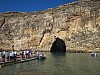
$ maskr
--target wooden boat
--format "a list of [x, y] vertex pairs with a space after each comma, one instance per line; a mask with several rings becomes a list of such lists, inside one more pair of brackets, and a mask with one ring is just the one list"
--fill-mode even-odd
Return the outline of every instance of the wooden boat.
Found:
[[25, 62], [37, 59], [34, 57], [35, 58], [23, 59], [22, 58], [21, 62]]
[[35, 57], [31, 57], [33, 58], [22, 59], [14, 61], [12, 61], [0, 62], [0, 66], [3, 67], [9, 65], [20, 63], [21, 63], [33, 60], [38, 59]]

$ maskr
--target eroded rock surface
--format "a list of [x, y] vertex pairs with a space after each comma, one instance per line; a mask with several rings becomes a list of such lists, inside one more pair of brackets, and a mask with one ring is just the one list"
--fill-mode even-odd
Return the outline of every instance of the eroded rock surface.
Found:
[[22, 12], [12, 12], [0, 13], [0, 48], [5, 49], [11, 49], [13, 44], [16, 50], [33, 48], [35, 50], [39, 49], [40, 50], [46, 51], [50, 51], [50, 50], [55, 39], [54, 36], [58, 37], [64, 41], [66, 45], [66, 50], [75, 51], [84, 51], [88, 52], [93, 50], [94, 49], [98, 51], [100, 51], [100, 1], [80, 1], [82, 2], [76, 1], [78, 2], [74, 2], [67, 4], [62, 5], [55, 8], [51, 8], [43, 11], [32, 12], [28, 13]]

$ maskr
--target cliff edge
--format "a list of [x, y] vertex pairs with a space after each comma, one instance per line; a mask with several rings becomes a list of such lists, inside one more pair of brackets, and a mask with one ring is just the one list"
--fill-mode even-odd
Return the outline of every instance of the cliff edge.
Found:
[[46, 10], [34, 12], [10, 12], [0, 13], [0, 49], [5, 49], [9, 50], [12, 49], [12, 45], [14, 45], [15, 50], [26, 49], [32, 48], [32, 49], [36, 50], [38, 49], [44, 51], [50, 51], [52, 45], [54, 41], [55, 41], [54, 36], [58, 37], [64, 41], [65, 41], [66, 46], [66, 50], [73, 51], [79, 51], [88, 52], [94, 50], [100, 52], [100, 1], [77, 1], [71, 3], [62, 5], [55, 8], [50, 8]]

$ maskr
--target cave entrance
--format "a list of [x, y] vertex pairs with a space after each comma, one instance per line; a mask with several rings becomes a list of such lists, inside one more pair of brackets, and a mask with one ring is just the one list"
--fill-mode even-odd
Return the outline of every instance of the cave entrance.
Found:
[[61, 39], [57, 37], [55, 41], [53, 42], [50, 52], [66, 52], [66, 47], [65, 42]]

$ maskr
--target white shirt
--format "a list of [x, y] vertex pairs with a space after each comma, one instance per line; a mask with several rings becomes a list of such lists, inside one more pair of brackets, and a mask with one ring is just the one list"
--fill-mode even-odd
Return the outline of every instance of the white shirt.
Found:
[[0, 58], [1, 56], [1, 51], [0, 53]]

